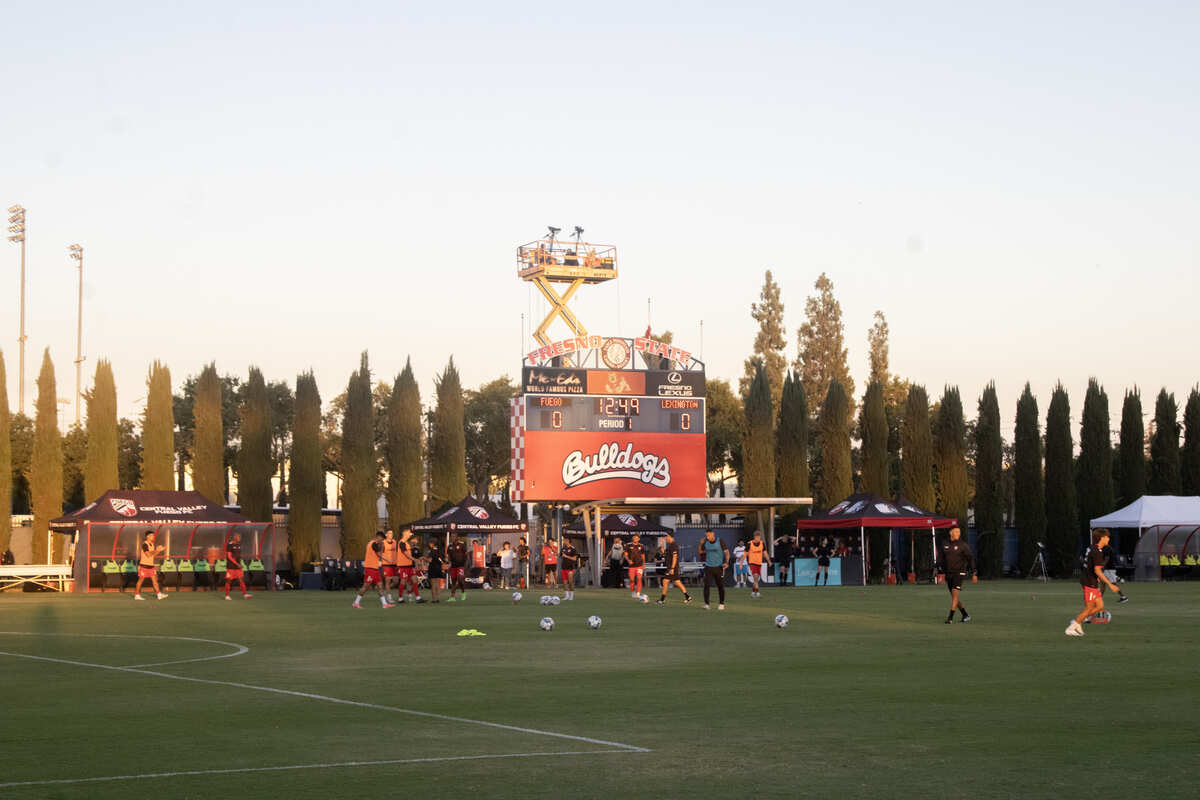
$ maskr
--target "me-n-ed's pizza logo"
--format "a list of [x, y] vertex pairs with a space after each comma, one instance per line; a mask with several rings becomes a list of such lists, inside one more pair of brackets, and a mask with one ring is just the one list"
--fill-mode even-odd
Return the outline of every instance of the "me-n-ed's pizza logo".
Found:
[[489, 514], [483, 507], [477, 506], [471, 506], [466, 509], [472, 516], [478, 519], [485, 520], [489, 518]]
[[609, 338], [604, 343], [601, 349], [601, 356], [605, 364], [611, 369], [620, 369], [627, 366], [631, 352], [629, 346], [624, 340], [616, 338]]
[[660, 488], [668, 486], [671, 480], [669, 458], [634, 450], [631, 442], [623, 450], [617, 442], [611, 442], [600, 446], [596, 453], [586, 456], [579, 449], [572, 452], [564, 459], [561, 474], [566, 489], [593, 482], [611, 479], [631, 479]]
[[132, 517], [138, 513], [138, 509], [136, 505], [132, 500], [121, 498], [110, 498], [109, 502], [114, 512], [127, 517]]

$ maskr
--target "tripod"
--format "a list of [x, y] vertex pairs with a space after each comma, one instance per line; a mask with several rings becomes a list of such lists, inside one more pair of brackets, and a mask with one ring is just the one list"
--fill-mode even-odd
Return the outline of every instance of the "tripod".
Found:
[[1039, 542], [1038, 552], [1029, 574], [1027, 577], [1034, 578], [1040, 570], [1040, 580], [1047, 583], [1048, 577], [1044, 558], [1045, 548]]

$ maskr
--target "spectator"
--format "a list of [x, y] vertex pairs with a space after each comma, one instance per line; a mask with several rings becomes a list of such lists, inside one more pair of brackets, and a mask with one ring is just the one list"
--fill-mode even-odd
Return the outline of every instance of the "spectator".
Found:
[[508, 589], [512, 588], [513, 580], [513, 572], [516, 559], [516, 552], [511, 548], [509, 542], [504, 542], [499, 553], [501, 576], [500, 585], [502, 589]]
[[6, 549], [1, 558], [0, 556], [0, 564], [7, 565], [15, 565], [15, 558], [11, 549]]
[[789, 579], [791, 563], [793, 556], [793, 547], [791, 537], [785, 534], [779, 537], [775, 541], [775, 559], [780, 569], [780, 585], [786, 585]]
[[519, 588], [527, 588], [529, 579], [529, 566], [530, 550], [525, 538], [521, 537], [516, 549], [518, 577]]
[[613, 577], [613, 583], [616, 588], [622, 588], [624, 584], [622, 576], [625, 553], [623, 542], [619, 537], [615, 537], [608, 556], [609, 562], [609, 568]]

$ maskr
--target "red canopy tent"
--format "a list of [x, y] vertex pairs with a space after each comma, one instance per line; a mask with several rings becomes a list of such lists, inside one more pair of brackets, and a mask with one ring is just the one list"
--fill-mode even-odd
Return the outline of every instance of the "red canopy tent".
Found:
[[[890, 500], [871, 493], [855, 493], [828, 510], [797, 521], [797, 530], [811, 530], [859, 528], [863, 559], [862, 581], [865, 586], [867, 569], [865, 565], [869, 563], [865, 537], [865, 527], [879, 527], [892, 529], [929, 530], [932, 538], [936, 529], [947, 529], [957, 525], [957, 520], [937, 515], [923, 510], [901, 496]], [[935, 567], [937, 562], [936, 543], [934, 538], [933, 549]]]

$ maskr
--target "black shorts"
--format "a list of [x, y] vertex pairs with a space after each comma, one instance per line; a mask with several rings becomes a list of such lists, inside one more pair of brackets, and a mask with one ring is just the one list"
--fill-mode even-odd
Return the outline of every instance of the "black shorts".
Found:
[[818, 558], [818, 567], [830, 567], [830, 559], [826, 557]]
[[946, 573], [946, 584], [949, 590], [953, 591], [962, 588], [965, 575], [956, 573]]
[[445, 577], [443, 569], [440, 567], [430, 567], [428, 570], [428, 578], [439, 579]]
[[681, 574], [677, 572], [671, 573], [664, 572], [661, 576], [662, 581], [667, 582], [678, 581], [682, 580]]

